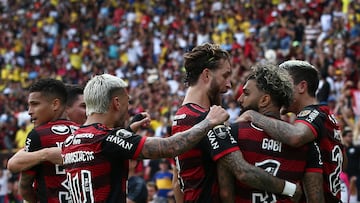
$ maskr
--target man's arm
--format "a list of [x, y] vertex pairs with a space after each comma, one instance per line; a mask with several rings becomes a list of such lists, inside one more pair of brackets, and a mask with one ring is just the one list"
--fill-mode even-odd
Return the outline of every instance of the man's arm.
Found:
[[183, 197], [183, 193], [180, 188], [180, 185], [178, 177], [178, 171], [176, 167], [173, 167], [173, 176], [172, 183], [173, 189], [175, 200], [176, 203], [183, 203], [184, 201]]
[[159, 158], [174, 157], [187, 151], [195, 146], [207, 133], [211, 129], [215, 126], [223, 123], [227, 120], [229, 116], [225, 109], [219, 106], [213, 106], [210, 110], [206, 118], [191, 128], [185, 131], [177, 133], [171, 137], [165, 138], [160, 138], [150, 137], [145, 140], [144, 146], [140, 154], [139, 158]]
[[224, 168], [225, 167], [230, 171], [231, 171], [238, 180], [247, 185], [260, 190], [267, 191], [272, 193], [281, 194], [292, 197], [292, 200], [297, 202], [300, 198], [302, 194], [301, 187], [292, 183], [283, 180], [271, 175], [265, 171], [255, 166], [251, 165], [247, 162], [244, 159], [241, 152], [239, 150], [231, 153], [223, 157], [218, 160], [217, 164], [221, 164]]
[[36, 194], [33, 187], [32, 186], [34, 179], [34, 175], [32, 175], [25, 173], [21, 173], [19, 185], [19, 191], [24, 200], [25, 200], [30, 203], [36, 203]]
[[309, 146], [307, 160], [307, 164], [305, 173], [302, 179], [303, 185], [304, 190], [307, 202], [315, 202], [324, 203], [325, 201], [323, 185], [323, 163], [321, 154], [320, 149], [317, 144], [316, 142], [312, 142], [307, 145]]
[[324, 193], [322, 183], [323, 185], [323, 177], [322, 173], [321, 173], [308, 172], [304, 174], [303, 180], [304, 192], [308, 203], [323, 203], [325, 202], [324, 197]]
[[227, 167], [222, 164], [217, 164], [218, 182], [219, 182], [220, 196], [222, 202], [235, 202], [235, 192], [234, 194], [235, 186], [235, 179], [233, 175], [227, 168]]
[[57, 147], [51, 147], [49, 148], [45, 148], [37, 151], [29, 152], [25, 152], [24, 149], [19, 150], [19, 151], [10, 158], [8, 162], [7, 167], [12, 173], [15, 173], [29, 169], [34, 166], [44, 161], [50, 161], [55, 164], [62, 164], [61, 151], [61, 149]]
[[241, 115], [237, 120], [239, 122], [246, 121], [250, 121], [256, 126], [263, 129], [269, 135], [273, 138], [293, 147], [299, 147], [315, 139], [314, 135], [310, 128], [306, 125], [302, 123], [289, 124], [287, 122], [276, 119], [271, 118], [252, 110], [248, 110]]

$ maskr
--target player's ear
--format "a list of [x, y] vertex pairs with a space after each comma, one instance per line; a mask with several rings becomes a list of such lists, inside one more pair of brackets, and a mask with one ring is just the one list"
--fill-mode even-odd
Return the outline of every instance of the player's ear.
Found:
[[62, 105], [60, 99], [56, 98], [52, 101], [52, 105], [51, 105], [54, 111], [59, 110], [60, 109]]
[[297, 88], [297, 92], [301, 94], [302, 93], [308, 92], [307, 91], [308, 85], [306, 81], [304, 80], [300, 82], [296, 85], [295, 86], [296, 90]]
[[210, 77], [211, 72], [210, 71], [208, 68], [205, 68], [202, 72], [200, 76], [200, 77], [204, 82], [208, 82]]
[[259, 107], [263, 107], [268, 106], [271, 102], [271, 98], [269, 94], [265, 94], [261, 96], [259, 102]]
[[117, 96], [115, 96], [111, 98], [111, 104], [110, 102], [111, 108], [117, 109], [116, 110], [120, 109], [121, 105], [120, 98]]

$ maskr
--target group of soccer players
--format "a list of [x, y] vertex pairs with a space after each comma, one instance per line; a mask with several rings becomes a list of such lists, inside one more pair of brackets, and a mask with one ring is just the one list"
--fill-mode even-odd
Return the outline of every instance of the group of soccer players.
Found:
[[149, 114], [143, 113], [143, 119], [133, 123], [125, 129], [125, 125], [127, 118], [129, 97], [126, 90], [127, 84], [120, 78], [107, 74], [102, 74], [94, 77], [89, 81], [84, 89], [84, 101], [86, 105], [87, 120], [81, 125], [66, 119], [66, 106], [67, 94], [65, 85], [60, 81], [53, 79], [42, 79], [32, 85], [29, 90], [29, 114], [35, 127], [27, 137], [25, 151], [21, 151], [9, 160], [8, 166], [11, 171], [22, 171], [20, 181], [20, 193], [27, 202], [126, 202], [126, 184], [128, 173], [128, 159], [148, 159], [173, 157], [190, 149], [204, 137], [210, 129], [217, 125], [225, 122], [229, 117], [225, 109], [214, 105], [204, 120], [196, 125], [191, 129], [177, 134], [168, 138], [161, 138], [143, 137], [135, 134], [136, 130], [150, 122]]
[[[315, 93], [319, 82], [318, 73], [315, 67], [305, 61], [287, 61], [278, 66], [271, 64], [259, 64], [254, 66], [243, 87], [243, 93], [238, 100], [242, 108], [242, 115], [238, 118], [238, 122], [229, 126], [224, 124], [230, 115], [220, 106], [222, 95], [231, 88], [231, 77], [232, 73], [230, 55], [215, 44], [206, 43], [196, 47], [184, 55], [184, 64], [188, 89], [183, 102], [173, 119], [172, 136], [168, 138], [143, 137], [135, 134], [138, 128], [149, 125], [150, 117], [144, 112], [141, 119], [127, 125], [129, 96], [126, 91], [127, 85], [122, 79], [108, 74], [97, 75], [87, 82], [81, 97], [70, 99], [74, 93], [68, 94], [66, 86], [60, 81], [52, 79], [42, 79], [31, 86], [28, 100], [30, 116], [35, 127], [27, 137], [25, 150], [20, 151], [9, 160], [8, 166], [11, 171], [21, 171], [20, 190], [24, 199], [29, 202], [126, 202], [126, 186], [129, 159], [150, 159], [176, 156], [175, 193], [176, 202], [330, 202], [340, 202], [340, 182], [339, 175], [342, 170], [343, 158], [343, 147], [340, 140], [340, 130], [328, 107], [317, 103]], [[70, 109], [67, 100], [76, 101], [79, 108], [86, 109], [86, 118], [77, 120], [71, 118], [76, 109]], [[281, 110], [297, 113], [297, 118], [294, 124], [281, 121]]]
[[[230, 126], [230, 133], [220, 128], [213, 129], [213, 133], [209, 133], [206, 139], [190, 151], [177, 157], [177, 169], [179, 188], [175, 193], [178, 202], [290, 202], [295, 201], [306, 202], [341, 202], [340, 195], [340, 175], [343, 163], [343, 147], [341, 143], [339, 126], [327, 106], [318, 103], [315, 97], [315, 93], [319, 83], [318, 72], [315, 67], [305, 61], [291, 60], [277, 66], [269, 64], [261, 64], [254, 66], [244, 85], [242, 94], [238, 100], [242, 108], [242, 115], [237, 119], [237, 123]], [[189, 87], [182, 106], [178, 111], [174, 119], [173, 132], [180, 132], [187, 129], [201, 120], [211, 105], [220, 104], [221, 94], [226, 92], [231, 86], [230, 81], [231, 68], [228, 55], [216, 45], [205, 44], [194, 49], [184, 56], [184, 64], [186, 71], [186, 77]], [[292, 112], [298, 115], [294, 125], [280, 120], [280, 112]], [[272, 179], [257, 170], [252, 166], [260, 168], [275, 176], [286, 180]], [[298, 187], [302, 187], [305, 195], [300, 194]]]

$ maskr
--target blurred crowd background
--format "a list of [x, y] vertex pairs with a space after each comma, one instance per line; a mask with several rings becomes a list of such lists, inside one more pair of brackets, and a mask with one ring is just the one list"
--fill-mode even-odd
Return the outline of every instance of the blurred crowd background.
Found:
[[[289, 59], [307, 60], [319, 69], [321, 80], [317, 95], [320, 102], [330, 104], [343, 130], [343, 136], [348, 138], [348, 145], [360, 146], [360, 83], [359, 79], [360, 51], [360, 0], [211, 0], [207, 1], [193, 0], [130, 0], [126, 1], [106, 0], [0, 0], [0, 149], [2, 149], [3, 176], [11, 177], [6, 184], [9, 189], [2, 190], [6, 181], [0, 181], [0, 198], [11, 191], [16, 200], [16, 189], [12, 183], [16, 182], [16, 176], [9, 174], [6, 169], [6, 160], [13, 153], [24, 146], [26, 135], [32, 128], [27, 111], [27, 87], [39, 78], [56, 78], [67, 83], [84, 85], [91, 76], [102, 73], [111, 73], [128, 81], [131, 100], [129, 108], [130, 116], [146, 110], [152, 117], [151, 128], [142, 130], [144, 136], [166, 137], [170, 134], [172, 116], [181, 103], [186, 90], [184, 83], [183, 53], [205, 42], [215, 42], [232, 54], [232, 89], [223, 97], [223, 105], [230, 113], [232, 123], [241, 110], [236, 101], [242, 90], [242, 83], [252, 65], [259, 62], [271, 62], [277, 64]], [[138, 163], [137, 174], [147, 181], [158, 182], [152, 177], [164, 160], [148, 160]], [[355, 175], [359, 177], [359, 163], [360, 151], [354, 159]], [[169, 181], [162, 181], [159, 187], [169, 188]], [[287, 115], [290, 120], [292, 115]]]

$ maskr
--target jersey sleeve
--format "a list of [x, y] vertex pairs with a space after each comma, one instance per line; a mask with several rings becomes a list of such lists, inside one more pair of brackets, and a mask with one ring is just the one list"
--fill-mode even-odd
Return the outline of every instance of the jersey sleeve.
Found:
[[36, 130], [33, 129], [27, 136], [25, 144], [25, 148], [24, 150], [28, 152], [31, 152], [39, 150], [42, 148], [40, 138]]
[[146, 138], [147, 137], [143, 136], [137, 135], [127, 130], [118, 128], [119, 129], [115, 129], [108, 134], [102, 142], [102, 149], [103, 153], [109, 156], [109, 157], [125, 159], [136, 159], [139, 155], [144, 145]]
[[216, 161], [226, 155], [232, 152], [239, 150], [239, 148], [237, 142], [233, 137], [230, 132], [229, 127], [225, 125], [218, 125], [216, 126], [210, 130], [205, 138], [200, 143], [204, 150], [208, 152], [213, 160]]
[[297, 118], [295, 122], [300, 122], [308, 126], [311, 130], [316, 139], [319, 135], [320, 130], [324, 128], [324, 120], [327, 120], [322, 116], [324, 116], [319, 110], [313, 107], [310, 106], [305, 108], [297, 115]]
[[[31, 152], [36, 151], [41, 149], [42, 147], [39, 135], [35, 129], [31, 130], [26, 139], [25, 146], [24, 150], [28, 152]], [[37, 170], [37, 166], [32, 167], [32, 168], [25, 171], [23, 172], [25, 173], [34, 175], [35, 174]]]
[[314, 141], [307, 144], [308, 148], [307, 158], [306, 167], [306, 172], [310, 172], [321, 173], [323, 172], [323, 163], [320, 150], [316, 142]]

